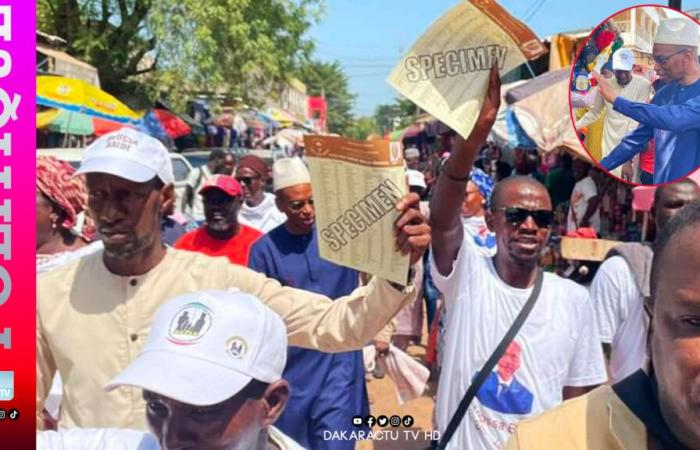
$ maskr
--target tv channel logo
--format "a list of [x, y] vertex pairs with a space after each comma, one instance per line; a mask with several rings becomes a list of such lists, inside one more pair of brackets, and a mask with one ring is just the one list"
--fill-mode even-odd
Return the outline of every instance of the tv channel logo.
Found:
[[0, 371], [0, 401], [6, 401], [13, 400], [14, 396], [14, 371]]

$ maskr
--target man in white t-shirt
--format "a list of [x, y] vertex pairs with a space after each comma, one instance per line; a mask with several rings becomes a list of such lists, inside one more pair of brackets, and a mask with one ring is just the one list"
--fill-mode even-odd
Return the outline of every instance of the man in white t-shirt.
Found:
[[[436, 419], [438, 430], [443, 433], [473, 379], [491, 355], [527, 301], [537, 277], [540, 255], [549, 237], [553, 215], [549, 195], [545, 187], [533, 178], [518, 176], [506, 178], [496, 185], [485, 221], [495, 231], [498, 249], [493, 258], [481, 254], [465, 242], [460, 209], [472, 165], [495, 120], [500, 102], [500, 84], [497, 71], [493, 70], [481, 113], [469, 138], [459, 141], [437, 182], [432, 202], [433, 274], [436, 286], [444, 293], [447, 318], [443, 364], [436, 405]], [[510, 348], [500, 360], [495, 370], [499, 376], [491, 376], [493, 386], [487, 381], [469, 407], [447, 448], [453, 450], [499, 450], [508, 440], [520, 420], [534, 416], [559, 404], [564, 400], [587, 392], [607, 379], [592, 305], [585, 289], [568, 280], [546, 272], [538, 300]], [[496, 386], [498, 378], [505, 380], [507, 386]]]
[[576, 183], [572, 192], [568, 214], [567, 223], [567, 232], [571, 232], [576, 230], [581, 227], [590, 227], [595, 229], [597, 233], [600, 229], [599, 200], [597, 189], [594, 180], [588, 174], [590, 168], [589, 164], [584, 161], [579, 159], [574, 159], [572, 166], [572, 171]]
[[[648, 325], [643, 305], [644, 298], [650, 295], [650, 272], [653, 253], [651, 247], [638, 243], [627, 243], [614, 248], [600, 267], [591, 285], [590, 294], [594, 305], [601, 341], [604, 347], [610, 347], [610, 375], [613, 383], [620, 381], [642, 367], [646, 356], [646, 340]], [[700, 188], [692, 179], [685, 179], [676, 183], [664, 185], [656, 190], [654, 197], [653, 215], [657, 232], [684, 206], [700, 197]]]
[[122, 429], [77, 429], [37, 433], [37, 448], [48, 450], [147, 450], [191, 448], [201, 450], [231, 449], [252, 450], [301, 450], [301, 446], [271, 426], [283, 411], [289, 397], [289, 385], [282, 377], [287, 355], [286, 329], [280, 317], [254, 296], [237, 291], [201, 291], [181, 295], [169, 301], [157, 310], [147, 342], [135, 360], [105, 387], [108, 391], [130, 386], [143, 389], [143, 396], [147, 403], [146, 416], [152, 434]]
[[277, 208], [274, 195], [265, 191], [268, 178], [268, 167], [262, 159], [254, 155], [247, 155], [239, 161], [235, 176], [243, 188], [244, 194], [244, 201], [239, 211], [239, 222], [265, 233], [270, 231], [286, 221], [286, 216]]
[[185, 191], [182, 200], [182, 210], [185, 215], [200, 225], [205, 221], [203, 202], [202, 197], [197, 194], [207, 179], [211, 178], [215, 174], [221, 174], [232, 175], [232, 169], [233, 155], [220, 149], [215, 149], [210, 152], [207, 164], [196, 168], [190, 172], [186, 181]]

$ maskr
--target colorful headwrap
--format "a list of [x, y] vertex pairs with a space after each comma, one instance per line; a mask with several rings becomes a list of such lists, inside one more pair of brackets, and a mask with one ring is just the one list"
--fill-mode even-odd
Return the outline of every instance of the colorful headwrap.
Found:
[[485, 200], [487, 205], [490, 204], [490, 200], [494, 187], [494, 183], [490, 176], [482, 170], [478, 168], [474, 167], [470, 173], [470, 181], [474, 183]]
[[82, 178], [72, 178], [75, 170], [71, 165], [54, 157], [48, 156], [39, 156], [37, 160], [37, 189], [59, 207], [66, 214], [61, 223], [56, 225], [74, 232], [87, 240], [91, 239], [94, 228], [86, 217], [80, 231], [71, 230], [79, 221], [78, 215], [85, 210], [87, 199], [86, 189]]

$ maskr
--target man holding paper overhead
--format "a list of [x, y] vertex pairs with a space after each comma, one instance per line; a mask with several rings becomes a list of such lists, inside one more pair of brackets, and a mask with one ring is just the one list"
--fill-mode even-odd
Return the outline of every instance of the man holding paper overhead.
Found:
[[[454, 431], [446, 449], [497, 450], [506, 443], [520, 420], [534, 416], [559, 404], [565, 399], [584, 394], [607, 379], [592, 306], [585, 289], [570, 281], [549, 273], [542, 275], [539, 265], [540, 254], [549, 236], [553, 217], [551, 202], [546, 188], [533, 178], [518, 176], [506, 178], [495, 186], [485, 221], [496, 234], [497, 252], [493, 257], [481, 253], [465, 239], [460, 209], [473, 163], [495, 120], [500, 102], [500, 82], [496, 68], [491, 71], [487, 94], [474, 128], [466, 140], [460, 140], [437, 181], [431, 206], [432, 236], [432, 275], [437, 288], [444, 294], [447, 317], [443, 363], [436, 404], [436, 423], [444, 441]], [[532, 309], [519, 329], [516, 318], [532, 304]], [[472, 383], [474, 395], [469, 403], [461, 401]], [[513, 338], [504, 339], [512, 329]], [[491, 367], [483, 368], [490, 361]]]

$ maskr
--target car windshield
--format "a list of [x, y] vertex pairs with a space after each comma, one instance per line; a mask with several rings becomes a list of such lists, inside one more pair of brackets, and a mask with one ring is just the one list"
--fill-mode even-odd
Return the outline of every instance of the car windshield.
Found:
[[208, 154], [184, 154], [183, 156], [187, 159], [193, 168], [199, 167], [204, 165], [207, 163], [208, 159]]

